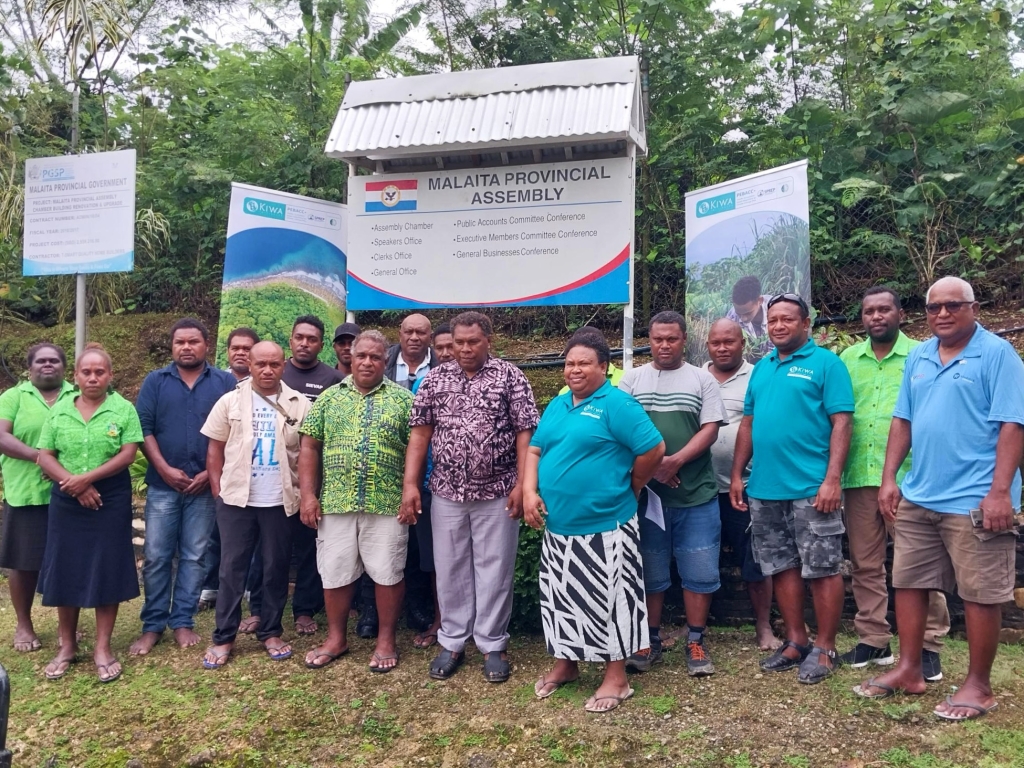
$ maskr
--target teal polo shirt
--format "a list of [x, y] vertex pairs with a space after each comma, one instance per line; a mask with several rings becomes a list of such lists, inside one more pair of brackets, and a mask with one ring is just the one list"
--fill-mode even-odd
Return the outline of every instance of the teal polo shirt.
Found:
[[838, 356], [809, 341], [785, 360], [780, 360], [777, 348], [757, 363], [751, 375], [744, 404], [744, 415], [753, 417], [753, 458], [747, 490], [749, 496], [762, 500], [795, 500], [814, 497], [826, 475], [830, 452], [829, 447], [832, 430], [831, 415], [854, 411], [854, 398], [850, 375]]
[[[943, 366], [939, 357], [938, 339], [932, 338], [909, 352], [893, 416], [910, 422], [913, 463], [901, 486], [904, 497], [911, 502], [936, 512], [967, 515], [988, 494], [993, 480], [998, 436], [1003, 423], [1024, 424], [1024, 364], [1010, 343], [977, 325], [975, 333], [962, 352]], [[1016, 508], [1021, 501], [1021, 475], [1017, 470], [1011, 488], [1011, 501]]]
[[661, 435], [640, 404], [631, 396], [605, 382], [592, 396], [576, 405], [571, 392], [556, 397], [548, 404], [531, 440], [531, 446], [540, 448], [539, 477], [539, 492], [548, 511], [546, 526], [552, 533], [564, 536], [582, 536], [613, 530], [630, 520], [637, 513], [637, 500], [631, 488], [631, 473], [636, 457], [656, 447], [662, 440]]

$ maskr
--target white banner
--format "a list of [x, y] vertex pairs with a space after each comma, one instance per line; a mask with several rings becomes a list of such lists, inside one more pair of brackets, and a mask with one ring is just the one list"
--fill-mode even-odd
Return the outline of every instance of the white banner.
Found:
[[128, 271], [133, 270], [135, 212], [136, 152], [132, 150], [32, 159], [26, 161], [24, 219], [23, 274], [27, 276]]
[[634, 210], [634, 163], [631, 157], [599, 160], [476, 169], [445, 170], [390, 176], [358, 176], [350, 179], [351, 227], [349, 261], [349, 308], [354, 309], [385, 309], [501, 305], [548, 305], [628, 302], [629, 259], [632, 253]]
[[687, 352], [690, 363], [701, 364], [708, 359], [705, 344], [710, 326], [717, 319], [727, 316], [742, 325], [747, 341], [747, 357], [753, 362], [773, 349], [767, 334], [766, 303], [771, 296], [788, 291], [800, 295], [810, 304], [811, 296], [807, 160], [689, 192], [685, 195], [686, 221], [686, 312], [688, 328]]

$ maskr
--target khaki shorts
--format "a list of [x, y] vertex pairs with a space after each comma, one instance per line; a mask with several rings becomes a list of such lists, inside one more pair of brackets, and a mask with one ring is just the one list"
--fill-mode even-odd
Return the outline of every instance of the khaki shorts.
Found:
[[1016, 538], [1011, 531], [997, 534], [974, 528], [968, 515], [937, 513], [903, 499], [898, 508], [894, 532], [894, 558], [892, 582], [894, 588], [941, 590], [948, 593], [957, 591], [963, 600], [979, 604], [999, 604], [1013, 599]]
[[402, 581], [406, 562], [408, 535], [408, 526], [401, 524], [395, 516], [357, 513], [323, 515], [318, 526], [317, 543], [317, 566], [325, 589], [339, 588], [354, 583], [365, 571], [375, 583], [384, 586], [392, 586]]

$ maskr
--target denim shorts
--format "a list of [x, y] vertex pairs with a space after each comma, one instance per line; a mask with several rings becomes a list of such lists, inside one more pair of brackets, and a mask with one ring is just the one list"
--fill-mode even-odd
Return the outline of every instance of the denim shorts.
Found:
[[843, 560], [842, 539], [845, 530], [840, 509], [830, 513], [820, 513], [812, 504], [813, 498], [781, 501], [749, 498], [752, 527], [753, 552], [765, 576], [800, 567], [802, 579], [812, 579], [833, 576], [840, 572]]
[[649, 593], [659, 593], [667, 590], [671, 585], [670, 565], [674, 555], [683, 589], [697, 594], [711, 594], [720, 588], [719, 560], [721, 537], [721, 519], [717, 495], [706, 503], [691, 507], [663, 507], [665, 531], [646, 516], [646, 508], [640, 515], [640, 546], [643, 563], [645, 591]]

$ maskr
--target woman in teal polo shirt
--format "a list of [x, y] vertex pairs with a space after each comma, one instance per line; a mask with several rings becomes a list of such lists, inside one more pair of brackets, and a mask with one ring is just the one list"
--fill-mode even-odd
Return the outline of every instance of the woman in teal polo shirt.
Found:
[[36, 462], [39, 452], [37, 447], [42, 428], [52, 408], [74, 389], [65, 379], [66, 355], [59, 346], [43, 342], [32, 347], [27, 352], [28, 379], [0, 394], [0, 462], [4, 483], [3, 529], [0, 535], [0, 568], [8, 569], [8, 581], [16, 622], [13, 646], [17, 652], [39, 651], [41, 643], [35, 632], [31, 616], [31, 610], [46, 542], [47, 514], [52, 482], [43, 476]]
[[58, 654], [46, 667], [45, 676], [53, 681], [64, 676], [77, 657], [76, 634], [80, 608], [96, 608], [96, 638], [94, 658], [100, 682], [110, 682], [120, 677], [122, 669], [111, 650], [110, 641], [120, 602], [138, 597], [139, 589], [132, 540], [132, 494], [128, 469], [144, 436], [134, 406], [111, 389], [112, 371], [110, 356], [98, 345], [89, 344], [76, 362], [75, 378], [78, 394], [67, 398], [54, 407], [41, 431], [39, 465], [54, 482], [51, 494], [46, 548], [38, 584], [44, 606], [57, 606], [61, 644]]
[[649, 644], [637, 515], [637, 496], [654, 474], [665, 451], [661, 435], [637, 401], [605, 381], [610, 354], [605, 339], [592, 335], [575, 335], [567, 346], [564, 375], [570, 391], [555, 398], [547, 407], [531, 442], [524, 479], [524, 509], [526, 522], [536, 529], [545, 526], [539, 575], [543, 628], [549, 653], [557, 659], [553, 668], [534, 685], [537, 698], [547, 698], [563, 685], [577, 679], [579, 661], [606, 663], [604, 680], [584, 708], [591, 712], [608, 712], [633, 695], [625, 674], [625, 658]]

